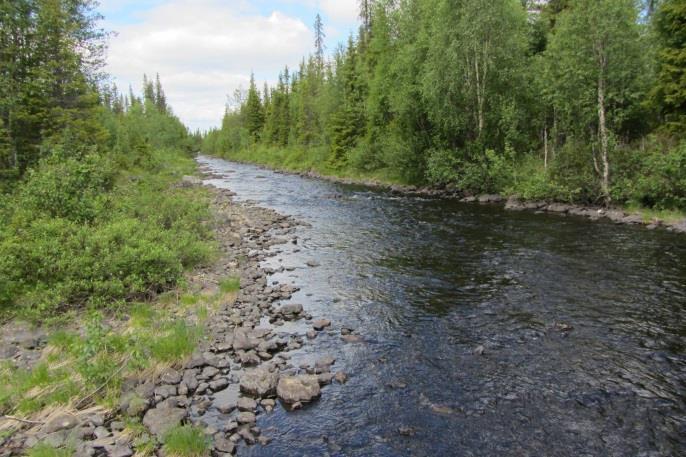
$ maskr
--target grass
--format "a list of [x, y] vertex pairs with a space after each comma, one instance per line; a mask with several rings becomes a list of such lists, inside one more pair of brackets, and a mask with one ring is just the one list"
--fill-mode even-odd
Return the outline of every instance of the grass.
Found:
[[170, 325], [162, 332], [163, 334], [152, 341], [150, 346], [151, 354], [157, 359], [164, 362], [172, 362], [176, 360], [180, 360], [192, 353], [196, 346], [201, 336], [201, 329], [184, 321], [180, 320]]
[[180, 426], [174, 428], [167, 432], [163, 438], [163, 449], [166, 456], [173, 457], [203, 457], [209, 455], [211, 441], [204, 433], [202, 429], [191, 426]]
[[238, 292], [240, 289], [240, 278], [232, 276], [233, 277], [229, 277], [222, 279], [219, 283], [219, 289], [222, 294], [225, 294], [234, 292]]
[[[84, 329], [78, 330], [58, 329], [49, 336], [48, 345], [43, 352], [41, 360], [31, 370], [19, 369], [8, 363], [0, 364], [0, 413], [31, 417], [48, 407], [60, 407], [75, 408], [89, 393], [98, 391], [92, 401], [106, 408], [112, 408], [119, 398], [123, 379], [160, 366], [173, 364], [181, 361], [194, 351], [202, 335], [202, 328], [177, 315], [173, 306], [165, 306], [146, 303], [137, 303], [129, 306], [130, 317], [127, 321], [115, 323], [105, 320], [102, 313], [96, 312], [81, 318], [87, 321]], [[209, 309], [203, 304], [197, 304], [195, 312], [199, 320], [208, 319]]]
[[27, 452], [27, 457], [71, 457], [73, 453], [72, 449], [68, 448], [58, 449], [46, 444], [39, 444], [34, 447]]
[[649, 222], [657, 220], [667, 223], [674, 223], [686, 219], [686, 212], [675, 210], [663, 210], [646, 208], [636, 205], [626, 205], [625, 210], [630, 213], [634, 213], [640, 215], [645, 222]]

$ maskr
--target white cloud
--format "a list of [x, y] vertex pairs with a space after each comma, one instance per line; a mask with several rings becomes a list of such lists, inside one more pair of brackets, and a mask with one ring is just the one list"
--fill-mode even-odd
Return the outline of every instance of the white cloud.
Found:
[[[239, 85], [246, 86], [251, 69], [260, 77], [274, 78], [285, 64], [295, 66], [312, 47], [311, 31], [302, 20], [275, 11], [267, 15], [261, 15], [241, 1], [197, 0], [173, 0], [136, 15], [141, 20], [135, 24], [116, 27], [118, 34], [110, 42], [107, 70], [123, 91], [131, 83], [138, 90], [143, 73], [154, 76], [159, 71], [169, 102], [182, 120], [192, 128], [206, 128], [220, 123], [227, 94], [231, 94]], [[336, 14], [351, 14], [344, 7], [330, 6]], [[322, 8], [329, 3], [338, 3], [323, 1]]]
[[330, 17], [337, 21], [346, 22], [354, 22], [358, 17], [359, 13], [358, 0], [321, 0], [320, 5], [321, 9]]

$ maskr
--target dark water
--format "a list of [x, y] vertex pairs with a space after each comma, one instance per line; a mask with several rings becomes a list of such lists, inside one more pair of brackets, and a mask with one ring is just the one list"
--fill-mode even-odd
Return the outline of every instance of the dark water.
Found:
[[[274, 173], [253, 167], [202, 157], [198, 160], [226, 178], [209, 182], [236, 191], [239, 200], [251, 200], [312, 224], [298, 229], [301, 244], [276, 247], [282, 251], [266, 264], [297, 267], [294, 271], [273, 275], [273, 280], [298, 284], [303, 289], [293, 297], [315, 316], [331, 318], [335, 326], [293, 356], [295, 366], [322, 353], [338, 357], [334, 368], [350, 373], [348, 384], [327, 386], [320, 401], [297, 412], [277, 411], [259, 416], [258, 424], [273, 441], [269, 446], [241, 447], [240, 455], [443, 456], [686, 456], [686, 236], [561, 216], [508, 212], [496, 207], [416, 198], [397, 198], [383, 192]], [[338, 332], [341, 325], [351, 326], [364, 336], [365, 344], [342, 344]], [[414, 436], [401, 436], [398, 427], [414, 427]], [[555, 323], [571, 324], [573, 331], [560, 332]], [[304, 262], [315, 258], [322, 266], [308, 269]], [[482, 356], [472, 353], [480, 344], [486, 349]]]

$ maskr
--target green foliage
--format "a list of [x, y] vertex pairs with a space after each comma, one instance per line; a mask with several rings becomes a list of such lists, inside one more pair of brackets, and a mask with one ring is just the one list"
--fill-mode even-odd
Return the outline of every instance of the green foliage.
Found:
[[61, 218], [76, 222], [92, 222], [97, 214], [104, 211], [107, 204], [106, 197], [108, 192], [112, 190], [115, 173], [107, 160], [94, 154], [89, 154], [82, 158], [66, 157], [59, 151], [48, 157], [36, 168], [30, 171], [18, 195], [17, 207], [22, 209], [19, 217], [35, 218], [41, 216], [49, 218]]
[[658, 62], [657, 81], [653, 91], [666, 122], [667, 129], [682, 137], [686, 131], [686, 0], [664, 0], [660, 4], [656, 14], [654, 23], [658, 38], [657, 64]]
[[250, 106], [263, 102], [264, 125], [260, 134], [246, 116], [248, 101], [239, 99], [238, 108], [226, 112], [221, 129], [211, 131], [203, 138], [202, 151], [237, 160], [251, 161], [282, 168], [345, 176], [378, 177], [410, 183], [446, 186], [467, 192], [513, 192], [526, 197], [586, 203], [616, 202], [671, 207], [680, 206], [681, 177], [685, 175], [676, 151], [644, 154], [641, 141], [655, 129], [673, 138], [683, 134], [684, 107], [684, 0], [664, 0], [652, 17], [655, 34], [639, 16], [639, 5], [631, 0], [554, 0], [534, 4], [517, 0], [409, 0], [401, 2], [382, 0], [364, 3], [364, 27], [324, 63], [320, 50], [302, 62], [297, 73], [281, 72], [277, 86], [264, 91], [261, 101], [253, 89]]
[[73, 450], [70, 448], [55, 448], [48, 444], [38, 444], [30, 449], [27, 454], [27, 457], [71, 457], [73, 454]]
[[172, 429], [167, 432], [162, 439], [164, 454], [173, 457], [203, 457], [209, 455], [211, 440], [206, 436], [201, 428], [190, 426], [180, 426]]
[[686, 210], [686, 177], [683, 172], [686, 167], [686, 142], [682, 142], [673, 146], [660, 144], [655, 141], [651, 141], [644, 152], [639, 157], [627, 152], [617, 161], [622, 165], [617, 171], [617, 181], [613, 189], [613, 198], [648, 208]]
[[224, 293], [237, 292], [240, 288], [240, 278], [236, 277], [228, 277], [220, 281], [219, 286], [220, 292]]
[[150, 343], [151, 354], [158, 360], [167, 362], [179, 360], [186, 356], [190, 355], [195, 348], [201, 335], [201, 330], [197, 327], [190, 325], [183, 321], [178, 321], [172, 323], [163, 329], [160, 336]]
[[139, 104], [124, 112], [107, 111], [101, 121], [112, 134], [111, 149], [80, 154], [67, 153], [61, 145], [28, 172], [0, 209], [3, 214], [0, 233], [0, 311], [38, 319], [70, 307], [88, 305], [103, 306], [114, 301], [147, 298], [174, 286], [181, 277], [184, 270], [209, 259], [213, 255], [212, 233], [208, 225], [209, 213], [206, 197], [201, 190], [176, 187], [181, 175], [193, 173], [194, 163], [184, 151], [189, 144], [185, 127], [172, 115], [168, 106], [163, 113], [157, 104], [149, 103], [144, 111]]

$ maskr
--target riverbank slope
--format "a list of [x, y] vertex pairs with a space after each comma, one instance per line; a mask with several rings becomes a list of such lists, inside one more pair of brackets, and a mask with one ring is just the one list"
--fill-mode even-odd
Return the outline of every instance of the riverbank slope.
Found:
[[367, 173], [351, 167], [330, 167], [327, 161], [304, 149], [290, 148], [283, 149], [259, 147], [235, 152], [220, 154], [221, 158], [242, 163], [248, 163], [279, 171], [345, 184], [361, 185], [388, 190], [395, 193], [420, 195], [435, 197], [455, 198], [467, 203], [490, 204], [503, 205], [506, 210], [544, 212], [583, 217], [591, 219], [610, 219], [613, 223], [642, 225], [650, 229], [663, 228], [670, 231], [686, 233], [686, 213], [674, 210], [658, 210], [649, 208], [618, 206], [609, 207], [579, 204], [549, 200], [532, 200], [522, 199], [518, 195], [496, 194], [468, 195], [458, 189], [411, 185], [400, 177], [391, 174], [384, 170]]

